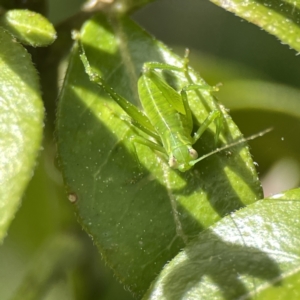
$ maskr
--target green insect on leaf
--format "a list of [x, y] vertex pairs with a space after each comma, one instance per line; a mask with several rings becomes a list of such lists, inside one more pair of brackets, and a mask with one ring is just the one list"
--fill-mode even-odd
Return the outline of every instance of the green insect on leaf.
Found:
[[[193, 121], [187, 93], [190, 90], [200, 90], [209, 91], [214, 89], [207, 86], [198, 85], [193, 82], [183, 88], [180, 93], [177, 92], [162, 79], [156, 72], [158, 70], [165, 70], [179, 72], [188, 74], [187, 56], [181, 69], [168, 64], [156, 63], [145, 63], [142, 75], [138, 81], [138, 91], [141, 104], [145, 113], [143, 113], [136, 108], [128, 101], [114, 91], [100, 76], [93, 72], [86, 56], [83, 45], [79, 40], [81, 54], [80, 56], [90, 80], [96, 83], [104, 89], [123, 109], [138, 125], [138, 128], [143, 131], [151, 137], [156, 137], [154, 142], [141, 136], [137, 137], [131, 137], [132, 143], [139, 143], [161, 152], [167, 156], [169, 166], [182, 172], [188, 171], [197, 162], [198, 152], [191, 146], [196, 143], [203, 133], [210, 125], [214, 121], [222, 118], [220, 110], [216, 109], [210, 112], [207, 117], [192, 137]], [[216, 123], [216, 141], [223, 125], [220, 121]], [[188, 82], [190, 77], [186, 76]], [[150, 124], [154, 127], [152, 131]]]
[[[85, 24], [80, 33], [80, 40], [83, 45], [90, 71], [104, 84], [101, 89], [89, 78], [79, 57], [80, 49], [77, 45], [73, 48], [68, 69], [59, 102], [57, 123], [58, 149], [61, 167], [68, 190], [77, 195], [75, 206], [82, 226], [92, 237], [107, 263], [127, 288], [141, 296], [166, 263], [170, 260], [202, 230], [207, 228], [229, 213], [262, 198], [261, 186], [247, 148], [241, 144], [230, 149], [230, 153], [225, 151], [209, 157], [198, 163], [195, 158], [184, 161], [189, 169], [186, 173], [170, 167], [171, 151], [175, 152], [173, 145], [180, 143], [163, 134], [167, 132], [159, 122], [167, 119], [173, 133], [175, 132], [166, 109], [170, 109], [177, 119], [175, 125], [180, 124], [183, 137], [189, 142], [200, 158], [218, 148], [241, 140], [242, 136], [226, 111], [213, 97], [211, 88], [190, 66], [186, 75], [183, 67], [188, 62], [187, 58], [181, 59], [127, 18], [111, 19], [104, 15], [97, 15]], [[154, 103], [158, 105], [157, 113], [152, 115], [146, 109]], [[156, 89], [159, 93], [158, 101], [150, 102], [148, 98], [154, 94]], [[144, 82], [151, 84], [151, 91], [147, 90]], [[217, 127], [221, 131], [216, 145]], [[160, 112], [163, 118], [155, 119]], [[224, 126], [216, 126], [219, 120]], [[175, 95], [173, 101], [169, 95]], [[219, 113], [224, 117], [218, 118]]]
[[[152, 71], [152, 72], [146, 70], [146, 72], [147, 76], [142, 76], [140, 77], [140, 81], [144, 78], [146, 77], [150, 79], [157, 87], [161, 93], [161, 97], [164, 97], [166, 101], [168, 101], [173, 107], [176, 111], [183, 115], [187, 115], [186, 109], [183, 102], [181, 97], [180, 94], [164, 81], [159, 77], [157, 73]], [[158, 64], [148, 64], [150, 63], [146, 64], [153, 67], [151, 68], [155, 68]], [[161, 67], [165, 66], [166, 65], [162, 64]], [[177, 71], [181, 71], [180, 69]]]

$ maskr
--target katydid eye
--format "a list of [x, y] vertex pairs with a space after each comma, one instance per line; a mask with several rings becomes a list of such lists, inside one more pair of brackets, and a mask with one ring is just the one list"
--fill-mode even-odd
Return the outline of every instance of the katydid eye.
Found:
[[177, 161], [175, 157], [173, 156], [171, 156], [169, 160], [169, 166], [172, 168], [176, 168], [177, 166]]
[[191, 148], [187, 151], [189, 151], [190, 156], [194, 159], [198, 158], [198, 154], [196, 150], [192, 148]]

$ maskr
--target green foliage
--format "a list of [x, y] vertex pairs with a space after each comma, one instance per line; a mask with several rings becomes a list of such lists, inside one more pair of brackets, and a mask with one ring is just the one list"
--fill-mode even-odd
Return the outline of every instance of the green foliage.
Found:
[[299, 277], [298, 265], [300, 240], [295, 237], [300, 229], [298, 219], [300, 190], [296, 189], [260, 201], [226, 217], [209, 229], [203, 232], [167, 265], [155, 281], [150, 290], [143, 299], [199, 299], [199, 295], [204, 299], [248, 299], [255, 296], [255, 299], [296, 299], [299, 292], [297, 281]]
[[[130, 299], [134, 297], [147, 299], [298, 299], [299, 261], [299, 189], [291, 189], [299, 184], [300, 170], [299, 147], [299, 86], [287, 86], [299, 80], [298, 56], [292, 62], [281, 55], [266, 68], [267, 54], [259, 53], [260, 63], [244, 65], [225, 59], [225, 51], [235, 51], [238, 46], [233, 27], [229, 28], [233, 40], [223, 37], [221, 27], [206, 40], [201, 37], [201, 30], [191, 27], [186, 35], [168, 24], [175, 12], [168, 2], [159, 1], [145, 7], [145, 15], [154, 8], [154, 15], [147, 20], [138, 8], [152, 1], [140, 0], [93, 1], [82, 11], [66, 1], [56, 1], [57, 11], [49, 0], [51, 18], [57, 20], [65, 13], [65, 20], [55, 28], [45, 17], [45, 0], [9, 1], [0, 1], [1, 10], [0, 23], [0, 149], [0, 240], [7, 236], [0, 249], [0, 299]], [[194, 146], [200, 156], [254, 133], [273, 127], [272, 132], [251, 143], [261, 173], [268, 173], [263, 182], [264, 191], [279, 194], [264, 199], [260, 182], [247, 144], [240, 144], [211, 156], [184, 173], [171, 169], [163, 156], [146, 146], [137, 144], [134, 152], [132, 137], [145, 136], [125, 112], [99, 87], [90, 81], [79, 58], [77, 42], [70, 50], [72, 29], [77, 28], [92, 69], [116, 92], [140, 108], [137, 85], [144, 62], [162, 62], [181, 67], [183, 59], [168, 48], [130, 19], [128, 13], [137, 10], [134, 16], [145, 26], [154, 19], [159, 20], [160, 6], [166, 5], [168, 14], [162, 13], [164, 23], [158, 25], [158, 32], [188, 38], [183, 47], [194, 41], [194, 31], [204, 48], [215, 38], [222, 39], [208, 52], [213, 53], [218, 46], [223, 58], [191, 52], [191, 75], [198, 84], [224, 82], [216, 98], [209, 93], [189, 91], [188, 97], [196, 130], [210, 112], [220, 104], [225, 124], [219, 144], [215, 145], [215, 124], [211, 124]], [[237, 1], [213, 2], [277, 36], [282, 42], [299, 51], [298, 1]], [[218, 13], [210, 15], [210, 8], [204, 11], [208, 18], [192, 18], [190, 14], [196, 12], [197, 2], [177, 0], [174, 5], [184, 5], [174, 23], [187, 24], [184, 14], [201, 28], [207, 28], [220, 20]], [[186, 77], [179, 73], [163, 71], [162, 75], [168, 84], [178, 90], [187, 85]], [[283, 66], [289, 70], [281, 75], [286, 85], [273, 81], [275, 69]], [[47, 114], [43, 148], [42, 141], [44, 116], [41, 93]], [[274, 178], [275, 166], [287, 161]], [[68, 11], [77, 9], [78, 15], [68, 19]], [[244, 51], [238, 55], [253, 56], [258, 53]], [[100, 261], [100, 254], [105, 264], [112, 269], [112, 275]], [[256, 39], [245, 33], [246, 38], [254, 44]], [[45, 49], [31, 48], [49, 46], [57, 38], [57, 42]], [[56, 112], [56, 129], [52, 128]], [[25, 192], [34, 171], [34, 177]], [[97, 9], [103, 11], [92, 16]]]
[[[75, 193], [78, 200], [75, 204], [83, 226], [92, 236], [105, 258], [128, 288], [137, 294], [145, 290], [165, 263], [169, 260], [201, 230], [211, 225], [228, 213], [261, 198], [261, 188], [247, 149], [235, 149], [231, 155], [216, 155], [196, 165], [192, 171], [183, 174], [170, 168], [165, 160], [145, 146], [137, 146], [137, 153], [143, 168], [140, 168], [136, 158], [132, 152], [130, 137], [136, 134], [135, 129], [128, 122], [128, 118], [118, 105], [94, 84], [89, 81], [75, 47], [72, 56], [59, 103], [57, 125], [59, 158], [64, 177], [70, 193]], [[102, 14], [84, 25], [81, 37], [86, 49], [86, 53], [93, 67], [102, 66], [99, 70], [104, 78], [109, 77], [108, 83], [124, 97], [138, 104], [137, 87], [137, 77], [145, 61], [160, 61], [180, 65], [181, 60], [163, 45], [152, 38], [127, 18], [114, 20], [113, 26]], [[213, 99], [208, 93], [203, 102], [199, 100], [199, 95], [191, 92], [189, 99], [195, 116], [200, 125], [214, 105]], [[208, 132], [195, 146], [200, 155], [207, 153], [215, 148], [214, 135]], [[225, 140], [229, 142], [239, 138], [240, 134], [227, 114]], [[186, 86], [185, 77], [176, 78], [178, 87]], [[126, 45], [126, 49], [117, 50], [120, 39]], [[73, 164], [74, 160], [80, 162], [80, 158], [84, 158], [81, 163]], [[127, 62], [121, 67], [123, 61]]]
[[210, 0], [214, 3], [256, 25], [279, 38], [283, 43], [288, 45], [298, 51], [300, 51], [300, 41], [298, 37], [300, 33], [300, 0], [292, 1], [291, 0], [285, 1], [280, 0], [278, 1], [266, 0], [268, 1], [260, 0], [252, 0], [248, 1], [234, 0], [227, 1], [221, 0]]
[[24, 45], [29, 45], [35, 47], [47, 46], [53, 43], [56, 37], [56, 33], [54, 28], [52, 24], [45, 18], [41, 15], [37, 13], [31, 11], [25, 10], [10, 10], [2, 15], [0, 19], [0, 26], [6, 29]]
[[67, 269], [76, 266], [78, 260], [84, 259], [84, 246], [78, 238], [67, 235], [58, 235], [44, 244], [43, 247], [35, 257], [32, 266], [22, 282], [22, 283], [17, 292], [12, 299], [17, 300], [37, 299], [43, 296], [44, 289], [46, 289], [49, 284], [54, 278], [60, 274], [61, 270]]
[[9, 225], [13, 218], [16, 211], [20, 204], [20, 200], [31, 177], [38, 151], [41, 145], [43, 122], [43, 109], [40, 92], [37, 73], [26, 50], [19, 44], [14, 41], [10, 35], [0, 28], [0, 65], [1, 69], [0, 78], [0, 88], [1, 110], [0, 108], [1, 144], [0, 156], [1, 166], [0, 207], [0, 239], [2, 240], [6, 233]]

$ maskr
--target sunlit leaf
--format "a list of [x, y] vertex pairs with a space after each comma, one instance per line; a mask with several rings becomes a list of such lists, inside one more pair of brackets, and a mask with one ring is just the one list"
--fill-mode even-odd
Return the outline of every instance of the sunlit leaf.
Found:
[[20, 200], [29, 180], [32, 176], [37, 153], [41, 145], [43, 122], [43, 108], [40, 93], [37, 73], [26, 50], [9, 35], [0, 28], [0, 135], [0, 237], [1, 240], [5, 235], [8, 227], [15, 214], [16, 210], [20, 205]]
[[249, 134], [262, 130], [268, 127], [273, 127], [273, 132], [258, 140], [251, 143], [256, 149], [253, 153], [258, 161], [262, 171], [266, 171], [268, 167], [279, 159], [286, 158], [291, 158], [298, 162], [300, 167], [299, 151], [300, 147], [300, 140], [294, 136], [300, 129], [300, 113], [299, 90], [286, 85], [281, 85], [277, 83], [255, 80], [232, 80], [223, 85], [218, 94], [221, 100], [232, 112], [237, 123]]
[[[124, 111], [98, 87], [90, 81], [77, 54], [78, 48], [74, 47], [59, 103], [57, 123], [58, 147], [60, 163], [71, 201], [75, 203], [80, 221], [92, 238], [107, 262], [114, 270], [116, 275], [132, 291], [139, 295], [143, 294], [165, 263], [177, 254], [194, 236], [227, 214], [262, 197], [261, 188], [250, 156], [246, 148], [241, 145], [226, 152], [215, 155], [197, 164], [191, 171], [183, 173], [170, 169], [164, 157], [144, 146], [136, 145], [138, 159], [134, 154], [130, 137], [137, 134], [138, 130], [133, 127]], [[182, 66], [182, 60], [127, 18], [109, 20], [100, 15], [85, 24], [81, 34], [87, 56], [93, 68], [99, 72], [116, 91], [136, 105], [140, 105], [137, 93], [137, 82], [144, 62], [151, 61], [166, 62], [178, 66]], [[211, 110], [217, 105], [213, 97], [208, 93], [204, 93], [201, 99], [199, 93], [189, 92], [189, 101], [196, 119], [201, 124]], [[215, 127], [213, 123], [195, 146], [200, 156], [216, 149], [214, 135]], [[222, 142], [227, 143], [240, 138], [241, 134], [223, 108], [226, 124], [222, 137]], [[187, 84], [185, 76], [178, 74], [170, 79], [179, 89]], [[192, 73], [194, 80], [203, 85], [203, 79]]]
[[291, 0], [282, 1], [284, 0], [251, 0], [247, 1], [235, 0], [209, 0], [212, 2], [235, 14], [240, 17], [245, 19], [251, 22], [279, 38], [283, 43], [288, 45], [298, 51], [300, 51], [300, 41], [299, 37], [300, 33], [300, 0], [293, 1]]
[[298, 299], [300, 291], [299, 285], [300, 275], [299, 269], [300, 263], [300, 241], [299, 236], [300, 224], [299, 220], [300, 206], [300, 189], [295, 189], [255, 203], [241, 210], [226, 217], [216, 224], [202, 233], [166, 266], [143, 299], [159, 300], [188, 299], [261, 299], [265, 300], [282, 299]]
[[233, 80], [226, 83], [220, 90], [219, 95], [227, 106], [234, 110], [249, 109], [270, 110], [276, 112], [284, 113], [300, 119], [300, 113], [299, 90], [288, 86], [276, 83], [251, 80]]
[[26, 10], [16, 10], [10, 10], [4, 14], [0, 18], [0, 25], [6, 29], [18, 39], [21, 43], [32, 46], [36, 47], [47, 46], [52, 43], [56, 38], [56, 33], [54, 28], [52, 24], [44, 17], [42, 15], [32, 11]]

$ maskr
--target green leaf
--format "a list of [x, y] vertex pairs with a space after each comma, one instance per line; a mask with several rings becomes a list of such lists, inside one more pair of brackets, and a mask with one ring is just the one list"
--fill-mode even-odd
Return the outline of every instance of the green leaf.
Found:
[[[140, 168], [129, 137], [136, 135], [137, 131], [130, 123], [124, 111], [97, 86], [89, 81], [78, 55], [78, 49], [74, 46], [59, 103], [57, 121], [58, 152], [64, 179], [70, 194], [70, 198], [75, 204], [80, 221], [95, 243], [109, 265], [114, 269], [116, 276], [124, 282], [128, 289], [141, 296], [166, 262], [176, 255], [194, 236], [230, 212], [249, 204], [262, 197], [262, 191], [247, 148], [239, 146], [213, 156], [197, 164], [191, 171], [183, 173], [171, 169], [163, 157], [143, 145], [136, 145]], [[100, 15], [86, 23], [82, 30], [81, 35], [87, 56], [92, 66], [118, 93], [138, 106], [137, 83], [144, 62], [165, 62], [178, 66], [182, 66], [182, 60], [127, 18], [109, 20]], [[192, 90], [189, 94], [189, 101], [196, 119], [201, 124], [211, 110], [217, 106], [214, 99], [208, 92], [202, 99]], [[200, 156], [215, 149], [214, 135], [215, 127], [213, 123], [195, 146]], [[240, 132], [222, 107], [226, 123], [222, 141], [228, 143], [241, 137]], [[187, 84], [185, 77], [179, 73], [169, 78], [179, 89]], [[192, 71], [191, 75], [196, 82], [203, 84], [204, 80]]]
[[299, 89], [276, 83], [251, 80], [233, 80], [226, 83], [220, 90], [220, 97], [225, 104], [232, 109], [236, 110], [245, 109], [249, 110], [254, 109], [265, 110], [283, 113], [300, 119], [300, 114]]
[[[245, 132], [252, 133], [269, 127], [273, 127], [273, 131], [262, 139], [253, 142], [253, 153], [259, 163], [261, 172], [269, 169], [271, 164], [283, 158], [291, 158], [300, 163], [299, 153], [300, 145], [300, 140], [295, 137], [295, 132], [299, 132], [300, 128], [300, 114], [299, 89], [293, 88], [289, 86], [270, 82], [254, 80], [231, 80], [223, 85], [219, 94], [222, 101], [231, 111], [234, 116], [237, 123], [242, 127]], [[255, 154], [255, 148], [259, 149]]]
[[300, 188], [286, 192], [255, 203], [228, 216], [201, 234], [166, 266], [143, 299], [208, 299], [261, 299], [265, 300], [272, 299], [297, 299], [300, 292], [299, 284], [300, 276], [299, 268], [300, 250], [299, 232], [300, 228], [299, 216], [300, 208]]
[[40, 14], [32, 11], [26, 10], [20, 10], [16, 9], [14, 10], [10, 10], [1, 16], [0, 21], [0, 25], [6, 29], [22, 43], [28, 45], [35, 47], [40, 47], [47, 46], [53, 43], [56, 38], [56, 32], [52, 24], [44, 17]]
[[289, 0], [285, 1], [281, 0], [251, 0], [247, 1], [239, 0], [210, 0], [214, 3], [244, 19], [255, 24], [273, 35], [277, 36], [283, 43], [288, 45], [298, 51], [300, 51], [300, 39], [298, 38], [300, 34], [300, 0], [293, 1]]
[[48, 290], [49, 291], [53, 284], [53, 281], [58, 279], [60, 275], [77, 267], [80, 261], [81, 264], [86, 255], [83, 243], [77, 238], [70, 235], [62, 235], [62, 234], [48, 240], [32, 259], [29, 270], [25, 275], [20, 286], [10, 299], [13, 300], [17, 300], [21, 299], [23, 300], [42, 299]]
[[0, 28], [0, 128], [0, 176], [1, 180], [0, 191], [0, 240], [4, 237], [8, 227], [16, 211], [20, 204], [20, 200], [29, 180], [32, 176], [34, 166], [37, 153], [41, 145], [43, 122], [43, 108], [40, 93], [37, 73], [26, 50], [9, 35]]

